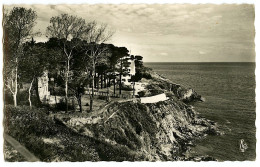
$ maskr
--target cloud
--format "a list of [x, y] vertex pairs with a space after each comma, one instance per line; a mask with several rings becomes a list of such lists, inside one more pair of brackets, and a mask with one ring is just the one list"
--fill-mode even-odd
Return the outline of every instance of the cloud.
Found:
[[203, 55], [207, 53], [203, 51], [199, 51], [199, 54]]
[[[242, 57], [242, 55], [249, 55], [254, 58], [254, 37], [255, 33], [254, 24], [254, 6], [245, 4], [241, 5], [226, 5], [200, 4], [196, 5], [184, 4], [97, 4], [93, 5], [87, 4], [81, 4], [79, 5], [17, 5], [28, 8], [32, 8], [36, 11], [38, 16], [37, 23], [34, 29], [39, 30], [44, 34], [52, 16], [56, 16], [62, 13], [66, 13], [79, 16], [83, 18], [87, 21], [91, 21], [95, 20], [99, 23], [105, 23], [117, 31], [110, 42], [118, 46], [125, 46], [129, 48], [133, 54], [139, 54], [143, 56], [145, 61], [196, 61], [199, 57], [204, 61], [209, 61], [213, 60], [218, 61], [233, 60], [238, 61], [247, 59], [246, 56]], [[10, 10], [13, 6], [4, 5]], [[164, 60], [160, 60], [160, 56], [165, 56]], [[45, 38], [39, 38], [39, 41], [43, 41]]]
[[168, 56], [168, 53], [163, 52], [159, 54], [162, 56]]

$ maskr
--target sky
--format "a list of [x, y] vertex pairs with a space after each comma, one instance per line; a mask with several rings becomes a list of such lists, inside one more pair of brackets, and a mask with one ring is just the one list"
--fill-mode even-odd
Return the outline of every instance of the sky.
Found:
[[255, 62], [255, 49], [254, 38], [255, 34], [254, 21], [255, 16], [254, 5], [250, 4], [223, 4], [219, 5], [213, 4], [123, 4], [91, 4], [67, 5], [22, 5], [4, 6], [9, 12], [13, 6], [21, 6], [35, 10], [38, 16], [36, 25], [33, 30], [42, 32], [42, 36], [36, 38], [36, 41], [47, 41], [45, 33], [51, 17], [66, 13], [84, 18], [87, 22], [95, 20], [99, 23], [106, 23], [115, 33], [111, 40], [107, 43], [112, 43], [117, 46], [126, 46], [131, 52], [131, 54], [143, 56], [145, 62]]

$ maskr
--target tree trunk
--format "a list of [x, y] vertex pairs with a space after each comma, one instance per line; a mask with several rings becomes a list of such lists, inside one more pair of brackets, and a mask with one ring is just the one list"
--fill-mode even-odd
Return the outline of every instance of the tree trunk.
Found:
[[96, 73], [94, 73], [94, 88], [97, 88], [97, 83], [96, 79], [97, 79]]
[[107, 102], [111, 101], [110, 100], [109, 91], [109, 87], [107, 87]]
[[17, 105], [17, 103], [16, 94], [13, 94], [13, 99], [15, 108]]
[[135, 82], [133, 82], [133, 98], [135, 95]]
[[120, 77], [119, 86], [119, 94], [121, 95], [122, 84], [121, 79], [122, 81], [122, 73], [120, 73]]
[[36, 76], [35, 81], [35, 87], [36, 95], [38, 106], [42, 105], [41, 104], [41, 101], [39, 96], [38, 83], [38, 79]]
[[55, 88], [56, 86], [55, 81], [53, 84], [53, 94], [55, 98], [55, 107], [57, 107], [57, 100]]
[[81, 98], [81, 94], [79, 98], [80, 108], [80, 112], [82, 112], [82, 105]]
[[92, 93], [90, 99], [90, 112], [94, 111], [93, 110], [93, 104], [94, 94], [95, 80], [95, 64], [93, 61], [93, 67], [92, 82]]
[[104, 75], [104, 88], [108, 87], [107, 86], [107, 77], [105, 73]]
[[67, 69], [65, 77], [65, 96], [66, 108], [66, 112], [68, 112], [68, 82], [69, 78], [70, 66], [70, 62], [68, 58], [67, 63]]
[[[89, 82], [89, 87], [92, 88], [92, 82], [93, 81]], [[93, 73], [91, 70], [90, 75], [92, 78]]]
[[79, 93], [77, 97], [78, 101], [78, 105], [79, 105], [80, 112], [82, 112], [82, 105], [81, 98], [81, 94]]
[[116, 79], [114, 77], [114, 93], [115, 95], [116, 87]]
[[18, 86], [18, 82], [17, 84], [18, 80], [17, 82], [18, 78], [18, 58], [16, 58], [15, 61], [16, 61], [15, 76], [15, 90], [13, 95], [14, 101], [14, 106], [17, 107], [17, 98]]
[[100, 76], [101, 78], [101, 89], [103, 89], [103, 76], [102, 72]]
[[28, 99], [30, 108], [32, 108], [31, 95], [31, 91], [34, 80], [34, 78], [33, 78], [30, 84], [30, 86], [28, 92], [29, 96], [28, 94]]
[[108, 87], [112, 86], [111, 85], [111, 75], [108, 79]]
[[68, 112], [68, 82], [66, 78], [65, 81], [65, 98], [66, 108], [66, 112]]
[[121, 59], [120, 70], [120, 75], [119, 88], [119, 94], [121, 95], [122, 81], [121, 82], [122, 78], [122, 73], [123, 69], [122, 65], [122, 61]]
[[97, 90], [99, 90], [99, 72], [97, 75], [96, 82], [97, 86]]

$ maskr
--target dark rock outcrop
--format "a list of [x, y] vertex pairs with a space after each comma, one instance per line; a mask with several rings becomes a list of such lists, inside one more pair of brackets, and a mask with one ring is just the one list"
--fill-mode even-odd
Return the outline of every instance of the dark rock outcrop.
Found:
[[186, 88], [178, 84], [174, 83], [170, 80], [156, 73], [151, 71], [151, 76], [154, 78], [151, 80], [146, 80], [143, 82], [148, 82], [147, 89], [148, 90], [144, 91], [143, 96], [151, 96], [165, 92], [169, 96], [174, 96], [178, 99], [181, 100], [186, 103], [194, 102], [199, 101], [205, 101], [205, 99], [200, 96], [195, 90], [190, 88]]
[[[169, 100], [152, 104], [142, 104], [138, 102], [114, 102], [98, 117], [101, 118], [94, 123], [87, 122], [85, 118], [78, 118], [73, 120], [69, 120], [61, 118], [67, 126], [82, 134], [119, 147], [126, 147], [135, 153], [138, 160], [144, 160], [155, 161], [160, 160], [165, 161], [180, 160], [179, 157], [183, 160], [188, 159], [181, 154], [187, 149], [187, 146], [193, 145], [193, 140], [203, 137], [207, 134], [218, 134], [218, 132], [214, 122], [198, 117], [195, 111], [188, 105], [179, 100], [173, 99], [169, 99]], [[110, 159], [115, 161], [117, 159]]]
[[[189, 147], [194, 145], [194, 140], [205, 137], [207, 135], [216, 135], [220, 134], [215, 123], [204, 118], [199, 117], [195, 110], [188, 103], [202, 100], [201, 96], [196, 93], [193, 89], [187, 89], [155, 73], [152, 74], [153, 79], [142, 81], [147, 83], [146, 90], [142, 92], [143, 96], [153, 96], [161, 93], [165, 93], [169, 99], [165, 101], [154, 103], [143, 104], [138, 100], [116, 102], [112, 102], [105, 107], [99, 114], [92, 118], [85, 118], [81, 117], [68, 119], [64, 115], [58, 119], [62, 120], [66, 126], [81, 134], [109, 144], [114, 146], [117, 148], [127, 150], [133, 154], [134, 154], [135, 160], [163, 161], [184, 160], [191, 160], [200, 161], [215, 160], [214, 158], [205, 156], [199, 157], [189, 157], [189, 155], [184, 153], [189, 149]], [[116, 157], [110, 157], [110, 161], [117, 161]]]

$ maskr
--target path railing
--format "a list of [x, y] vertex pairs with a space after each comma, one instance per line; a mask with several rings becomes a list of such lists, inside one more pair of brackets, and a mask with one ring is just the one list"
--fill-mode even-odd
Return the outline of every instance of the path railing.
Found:
[[[107, 94], [109, 93], [105, 91], [94, 91], [94, 96], [101, 96], [108, 97], [106, 96], [117, 98], [123, 98], [127, 99], [132, 98], [135, 96], [128, 94], [115, 94], [111, 93]], [[88, 90], [84, 92], [86, 93], [84, 94], [88, 95], [92, 95], [91, 89], [89, 92]]]

